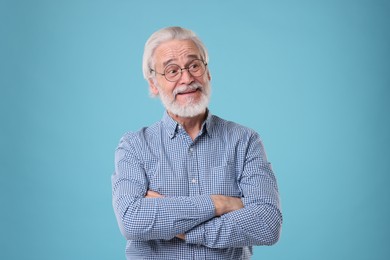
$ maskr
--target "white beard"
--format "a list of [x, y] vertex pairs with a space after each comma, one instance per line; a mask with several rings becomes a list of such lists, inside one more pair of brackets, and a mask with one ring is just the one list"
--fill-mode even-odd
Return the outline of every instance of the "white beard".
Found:
[[[169, 112], [175, 115], [182, 117], [193, 117], [205, 112], [207, 108], [209, 102], [210, 94], [210, 83], [205, 83], [205, 86], [201, 86], [201, 85], [197, 83], [193, 83], [190, 85], [186, 85], [178, 87], [173, 91], [173, 99], [169, 96], [164, 93], [159, 86], [157, 86], [159, 90], [160, 98], [162, 103], [167, 110]], [[186, 104], [184, 105], [179, 104], [176, 100], [176, 94], [185, 92], [196, 89], [200, 89], [197, 91], [201, 91], [201, 97], [198, 102], [194, 101], [192, 97], [188, 97], [186, 100]]]

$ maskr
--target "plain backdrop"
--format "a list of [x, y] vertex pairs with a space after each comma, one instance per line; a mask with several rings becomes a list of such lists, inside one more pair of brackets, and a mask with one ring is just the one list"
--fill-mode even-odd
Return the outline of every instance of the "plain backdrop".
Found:
[[128, 131], [135, 131], [160, 119], [164, 113], [160, 101], [149, 97], [147, 85], [142, 76], [141, 66], [144, 43], [152, 32], [163, 27], [177, 25], [194, 30], [207, 45], [210, 56], [209, 68], [212, 76], [212, 97], [210, 107], [212, 113], [247, 126], [259, 132], [278, 179], [284, 217], [284, 223], [280, 241], [273, 247], [255, 247], [253, 259], [292, 259], [303, 260], [356, 259], [389, 259], [390, 204], [389, 174], [390, 118], [389, 114], [390, 60], [390, 2], [377, 0], [281, 0], [169, 1], [82, 0], [44, 1], [0, 0], [0, 150], [0, 259], [10, 260], [23, 259], [124, 259], [125, 240], [120, 234], [111, 205], [111, 177], [114, 167], [114, 151], [121, 136]]

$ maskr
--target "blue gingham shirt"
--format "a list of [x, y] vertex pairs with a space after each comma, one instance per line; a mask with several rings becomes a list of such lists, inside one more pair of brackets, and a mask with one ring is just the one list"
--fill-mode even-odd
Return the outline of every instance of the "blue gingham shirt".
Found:
[[[277, 184], [270, 164], [267, 160], [262, 143], [257, 133], [250, 129], [229, 121], [224, 120], [209, 113], [198, 136], [193, 140], [180, 125], [165, 112], [162, 120], [137, 132], [124, 134], [115, 153], [115, 172], [112, 177], [113, 205], [120, 229], [127, 240], [126, 251], [127, 259], [174, 259], [178, 260], [189, 259], [250, 259], [253, 245], [272, 245], [278, 240], [282, 221]], [[216, 217], [210, 194], [241, 197], [245, 208]], [[143, 198], [149, 189], [161, 194], [165, 198]], [[185, 234], [186, 240], [175, 238], [179, 234]]]

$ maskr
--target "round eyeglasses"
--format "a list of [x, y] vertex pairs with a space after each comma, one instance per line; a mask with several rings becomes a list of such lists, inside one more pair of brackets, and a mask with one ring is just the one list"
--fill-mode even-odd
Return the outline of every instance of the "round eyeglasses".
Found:
[[205, 73], [207, 64], [202, 60], [198, 59], [194, 59], [187, 67], [182, 68], [178, 65], [174, 64], [167, 65], [164, 70], [164, 73], [160, 73], [153, 69], [150, 69], [150, 71], [163, 76], [169, 81], [171, 82], [175, 82], [179, 80], [182, 74], [183, 70], [187, 70], [193, 77], [199, 77], [203, 75]]

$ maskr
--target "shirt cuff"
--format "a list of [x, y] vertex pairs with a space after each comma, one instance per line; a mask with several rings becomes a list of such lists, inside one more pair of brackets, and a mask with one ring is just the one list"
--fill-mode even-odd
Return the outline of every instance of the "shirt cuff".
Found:
[[199, 245], [204, 244], [205, 240], [205, 227], [204, 223], [201, 224], [195, 227], [185, 234], [185, 242], [191, 244], [195, 244]]
[[204, 222], [210, 220], [211, 218], [215, 217], [215, 207], [210, 196], [208, 195], [205, 197], [201, 196], [197, 202], [200, 203], [198, 207], [207, 215], [207, 211], [208, 212], [208, 216], [207, 218], [203, 220], [203, 223], [201, 223], [197, 226], [192, 229], [185, 234], [185, 239], [186, 243], [195, 244], [204, 244], [205, 236], [205, 227]]
[[191, 199], [199, 215], [200, 223], [201, 223], [210, 219], [214, 217], [215, 215], [215, 208], [211, 198], [210, 195], [203, 195], [192, 199]]

